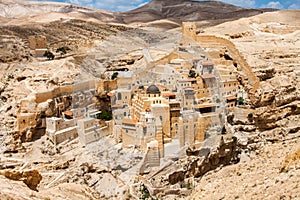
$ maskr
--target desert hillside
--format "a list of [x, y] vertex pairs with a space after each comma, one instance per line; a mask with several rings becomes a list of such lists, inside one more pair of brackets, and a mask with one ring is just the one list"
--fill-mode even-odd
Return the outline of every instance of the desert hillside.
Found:
[[202, 1], [180, 0], [181, 1], [173, 0], [154, 0], [141, 7], [131, 11], [124, 13], [120, 14], [120, 18], [126, 23], [144, 22], [152, 22], [157, 20], [166, 19], [175, 22], [180, 23], [183, 21], [210, 21], [211, 24], [215, 24], [236, 19], [243, 17], [247, 17], [259, 14], [263, 12], [270, 11], [274, 11], [271, 9], [247, 9], [224, 3], [216, 1]]
[[[247, 9], [215, 1], [167, 0], [154, 0], [137, 9], [122, 13], [91, 9], [64, 3], [34, 2], [19, 0], [0, 0], [0, 188], [0, 199], [179, 199], [300, 199], [299, 182], [300, 92], [300, 11], [278, 11], [271, 9]], [[162, 136], [162, 116], [158, 117], [154, 125], [157, 142], [147, 144], [145, 153], [136, 144], [122, 145], [130, 139], [122, 138], [129, 130], [121, 131], [123, 125], [132, 129], [136, 120], [129, 114], [131, 110], [126, 103], [128, 99], [147, 91], [155, 81], [161, 86], [150, 90], [149, 97], [161, 89], [169, 102], [176, 101], [173, 108], [174, 121], [187, 119], [189, 123], [177, 130], [186, 131], [187, 136], [200, 123], [198, 130], [205, 130], [202, 141], [192, 145], [184, 142], [176, 155], [172, 153], [180, 144], [176, 131], [169, 135]], [[51, 117], [54, 121], [63, 116], [68, 125], [84, 117], [75, 115], [79, 100], [85, 106], [91, 102], [96, 109], [96, 126], [89, 130], [116, 131], [86, 145], [79, 137], [72, 138], [65, 137], [63, 142], [57, 143], [46, 130], [46, 120]], [[224, 96], [225, 81], [233, 87], [237, 85], [243, 96]], [[186, 95], [192, 100], [192, 107], [180, 107], [185, 98], [176, 98], [175, 92], [179, 93], [187, 89]], [[205, 64], [217, 70], [213, 73], [201, 74], [191, 73]], [[198, 121], [191, 123], [197, 117], [210, 117], [210, 112], [219, 108], [224, 109], [209, 119], [213, 123]], [[150, 109], [145, 109], [145, 122], [135, 126], [145, 135], [148, 116], [151, 120]], [[149, 149], [158, 151], [160, 145], [165, 146], [167, 157], [157, 158]], [[181, 26], [184, 21], [195, 22], [186, 24], [193, 33], [184, 35]], [[207, 85], [219, 86], [213, 90], [198, 90]], [[222, 74], [223, 80], [210, 85], [211, 78], [220, 78]], [[108, 114], [114, 111], [120, 109], [119, 115], [114, 118]], [[200, 98], [190, 98], [194, 94], [192, 90], [198, 91]], [[122, 92], [127, 95], [123, 100], [116, 92]], [[68, 127], [66, 131], [74, 131], [80, 128]], [[183, 137], [192, 141], [197, 136]], [[103, 118], [99, 117], [100, 112], [105, 114]], [[39, 43], [33, 45], [32, 38]], [[165, 110], [156, 114], [169, 113]], [[208, 95], [202, 99], [202, 92]], [[232, 106], [225, 107], [230, 101]], [[155, 105], [158, 110], [162, 105]], [[94, 82], [98, 84], [85, 86]], [[134, 105], [141, 106], [141, 102]]]
[[299, 66], [300, 42], [300, 11], [277, 11], [279, 12], [266, 13], [253, 17], [241, 19], [205, 29], [203, 29], [203, 35], [216, 35], [221, 37], [230, 39], [242, 53], [260, 81], [260, 88], [257, 96], [259, 100], [253, 108], [251, 112], [256, 116], [253, 124], [257, 129], [249, 131], [246, 127], [251, 129], [249, 125], [237, 121], [232, 124], [235, 128], [235, 134], [245, 146], [245, 153], [243, 153], [243, 162], [237, 165], [225, 167], [209, 173], [202, 177], [191, 198], [192, 199], [230, 199], [234, 198], [243, 199], [247, 199], [250, 197], [256, 199], [274, 199], [278, 198], [289, 199], [299, 199], [299, 178], [300, 174], [299, 167], [299, 152], [300, 148], [299, 141], [299, 104], [299, 93], [300, 89], [299, 80], [300, 64]]

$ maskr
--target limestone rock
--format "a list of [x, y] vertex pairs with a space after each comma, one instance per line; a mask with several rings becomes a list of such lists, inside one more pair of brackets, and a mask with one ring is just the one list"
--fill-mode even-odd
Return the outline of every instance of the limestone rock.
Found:
[[31, 189], [37, 191], [37, 188], [39, 184], [42, 179], [42, 177], [38, 170], [16, 171], [18, 170], [5, 170], [0, 173], [6, 177], [6, 178], [17, 181], [22, 181]]

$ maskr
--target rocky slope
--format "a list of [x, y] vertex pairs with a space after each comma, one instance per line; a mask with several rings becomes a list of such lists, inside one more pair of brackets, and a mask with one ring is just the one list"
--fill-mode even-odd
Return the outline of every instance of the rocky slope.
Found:
[[[300, 168], [300, 161], [299, 152], [300, 150], [299, 133], [297, 138], [288, 139], [272, 144], [266, 144], [260, 149], [255, 152], [250, 154], [250, 158], [238, 164], [224, 167], [222, 168], [208, 173], [202, 177], [190, 198], [191, 200], [204, 199], [283, 199], [299, 199], [300, 190], [299, 188]], [[241, 157], [247, 157], [245, 154]]]
[[[0, 52], [0, 115], [1, 150], [8, 150], [5, 157], [1, 157], [1, 168], [13, 167], [22, 171], [23, 168], [36, 168], [43, 176], [38, 192], [31, 191], [22, 183], [0, 178], [0, 184], [3, 189], [0, 194], [1, 199], [48, 199], [50, 195], [55, 199], [97, 199], [102, 198], [117, 199], [121, 196], [130, 199], [130, 188], [126, 187], [130, 175], [122, 172], [121, 166], [129, 167], [140, 160], [140, 156], [130, 157], [132, 152], [136, 154], [135, 149], [120, 150], [120, 146], [106, 141], [100, 144], [94, 144], [84, 150], [75, 142], [71, 144], [55, 147], [45, 138], [22, 144], [14, 131], [16, 118], [20, 100], [33, 92], [49, 90], [59, 85], [69, 84], [77, 80], [83, 80], [89, 76], [98, 77], [108, 68], [122, 66], [128, 61], [134, 61], [138, 67], [142, 49], [160, 45], [165, 42], [174, 44], [179, 38], [178, 32], [149, 28], [137, 29], [123, 23], [146, 26], [163, 26], [169, 28], [177, 27], [182, 20], [197, 20], [201, 32], [216, 35], [230, 39], [242, 53], [261, 81], [255, 106], [243, 113], [244, 108], [239, 108], [244, 118], [232, 116], [230, 128], [237, 138], [243, 152], [241, 160], [249, 162], [220, 169], [206, 175], [195, 183], [196, 189], [192, 198], [197, 199], [239, 198], [248, 200], [252, 195], [256, 198], [297, 198], [299, 178], [299, 98], [299, 12], [284, 11], [269, 13], [222, 24], [221, 22], [258, 14], [264, 10], [249, 10], [213, 1], [201, 2], [182, 0], [153, 1], [138, 9], [125, 13], [112, 13], [99, 11], [63, 4], [35, 3], [31, 5], [15, 0], [13, 5], [10, 0], [2, 0], [0, 8], [1, 15]], [[49, 48], [53, 51], [62, 46], [68, 46], [71, 50], [64, 56], [56, 55], [57, 59], [50, 61], [43, 59], [37, 59], [30, 55], [28, 44], [28, 36], [44, 34], [49, 42]], [[111, 166], [111, 170], [97, 164], [104, 163]], [[109, 184], [113, 185], [113, 190], [101, 186]], [[60, 176], [59, 180], [51, 185], [51, 181]], [[13, 138], [5, 138], [5, 133], [11, 134]], [[106, 21], [115, 22], [120, 24], [105, 24]], [[185, 167], [191, 166], [188, 157]], [[219, 23], [219, 26], [202, 29]], [[279, 188], [283, 188], [284, 192], [276, 192]], [[10, 145], [3, 147], [3, 141]], [[290, 193], [288, 186], [293, 186]], [[119, 175], [124, 179], [118, 179]]]
[[201, 199], [205, 198], [212, 199], [280, 199], [299, 199], [299, 178], [300, 174], [299, 165], [299, 154], [300, 146], [299, 142], [300, 130], [299, 123], [300, 119], [299, 86], [299, 51], [300, 31], [299, 11], [279, 11], [281, 12], [266, 13], [253, 17], [225, 23], [217, 26], [205, 29], [203, 34], [216, 35], [230, 39], [242, 53], [260, 81], [260, 86], [256, 93], [256, 102], [251, 109], [237, 108], [234, 113], [235, 117], [231, 123], [232, 129], [242, 148], [241, 163], [233, 166], [225, 167], [216, 171], [208, 173], [200, 180], [191, 199]]

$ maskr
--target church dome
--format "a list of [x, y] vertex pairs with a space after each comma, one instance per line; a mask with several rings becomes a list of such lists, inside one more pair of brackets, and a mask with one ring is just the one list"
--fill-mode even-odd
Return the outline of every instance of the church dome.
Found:
[[160, 94], [160, 90], [159, 89], [156, 85], [153, 84], [149, 86], [146, 91], [147, 94]]

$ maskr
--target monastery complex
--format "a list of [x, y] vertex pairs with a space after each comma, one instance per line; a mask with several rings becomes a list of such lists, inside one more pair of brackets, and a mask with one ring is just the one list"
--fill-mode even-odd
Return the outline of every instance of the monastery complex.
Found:
[[[249, 80], [238, 80], [236, 71], [238, 67], [247, 74], [252, 74], [246, 67], [242, 58], [232, 58], [225, 48], [222, 55], [212, 51], [208, 51], [209, 42], [196, 35], [196, 25], [191, 22], [185, 22], [182, 27], [182, 37], [177, 47], [171, 52], [157, 58], [152, 57], [150, 49], [143, 49], [145, 63], [142, 67], [123, 70], [107, 71], [105, 79], [80, 82], [73, 85], [62, 86], [47, 92], [34, 94], [21, 102], [18, 118], [18, 131], [23, 132], [25, 138], [34, 133], [29, 127], [36, 127], [40, 129], [46, 129], [46, 133], [55, 145], [78, 138], [83, 146], [96, 141], [105, 136], [113, 137], [117, 143], [122, 143], [122, 148], [134, 147], [145, 153], [144, 164], [141, 169], [142, 174], [148, 167], [160, 166], [160, 159], [178, 154], [183, 149], [190, 147], [201, 147], [207, 139], [211, 138], [215, 135], [219, 135], [228, 128], [224, 126], [227, 113], [231, 112], [237, 104], [246, 104], [248, 99], [245, 90], [251, 91], [255, 89], [256, 80], [249, 75]], [[38, 113], [43, 104], [52, 105], [57, 111], [55, 116], [51, 115], [48, 110]], [[244, 88], [240, 85], [241, 81], [252, 81], [253, 88]], [[45, 40], [41, 39], [43, 44], [39, 46], [32, 37], [32, 48], [39, 47], [45, 47]], [[112, 115], [103, 121], [103, 114]], [[237, 64], [236, 60], [242, 62]], [[111, 78], [114, 74], [117, 77]]]

